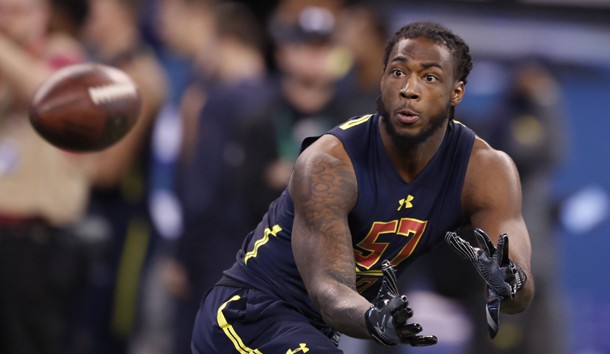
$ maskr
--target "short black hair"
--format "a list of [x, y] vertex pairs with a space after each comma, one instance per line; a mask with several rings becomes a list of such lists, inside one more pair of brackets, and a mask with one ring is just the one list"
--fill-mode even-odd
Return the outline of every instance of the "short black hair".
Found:
[[465, 84], [467, 83], [467, 78], [472, 68], [472, 59], [469, 47], [462, 38], [455, 34], [447, 28], [437, 23], [427, 21], [423, 22], [417, 22], [406, 25], [399, 29], [387, 42], [383, 62], [384, 70], [388, 63], [389, 56], [395, 45], [402, 39], [425, 38], [432, 41], [437, 44], [442, 44], [448, 49], [452, 55], [455, 66], [455, 74], [457, 78]]

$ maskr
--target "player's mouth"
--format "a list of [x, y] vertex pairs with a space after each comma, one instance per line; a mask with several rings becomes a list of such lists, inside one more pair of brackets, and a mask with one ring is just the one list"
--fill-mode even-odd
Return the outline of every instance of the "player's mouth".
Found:
[[419, 120], [420, 117], [418, 113], [412, 110], [408, 109], [404, 110], [400, 110], [396, 112], [396, 116], [399, 121], [406, 124], [410, 124], [415, 122], [415, 121]]

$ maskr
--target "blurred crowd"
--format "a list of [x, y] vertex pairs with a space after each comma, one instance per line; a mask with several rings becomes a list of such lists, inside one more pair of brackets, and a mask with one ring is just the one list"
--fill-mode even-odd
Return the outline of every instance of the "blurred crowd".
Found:
[[[384, 12], [372, 2], [329, 0], [284, 0], [263, 2], [207, 0], [0, 0], [0, 354], [168, 354], [189, 353], [193, 321], [201, 298], [231, 263], [243, 238], [265, 212], [268, 205], [286, 185], [303, 138], [319, 134], [352, 117], [375, 112], [385, 42], [392, 30]], [[446, 254], [447, 264], [422, 262], [405, 283], [406, 293], [426, 291], [458, 304], [471, 329], [451, 348], [440, 346], [444, 353], [522, 353], [562, 353], [561, 299], [557, 299], [548, 178], [561, 161], [564, 136], [561, 127], [560, 88], [545, 62], [531, 59], [507, 64], [510, 73], [505, 96], [492, 119], [471, 121], [478, 134], [514, 157], [522, 175], [525, 214], [534, 244], [534, 268], [539, 294], [529, 312], [503, 324], [499, 337], [492, 342], [487, 338], [482, 287], [474, 271], [449, 265], [453, 256]], [[28, 103], [37, 86], [55, 69], [88, 60], [119, 67], [131, 76], [141, 89], [143, 107], [136, 126], [125, 138], [107, 150], [89, 154], [67, 153], [50, 146], [33, 131], [27, 119]], [[381, 353], [383, 349], [372, 343], [348, 343], [342, 343], [348, 353]], [[545, 254], [536, 253], [539, 243], [545, 245]], [[458, 108], [457, 118], [470, 125]]]

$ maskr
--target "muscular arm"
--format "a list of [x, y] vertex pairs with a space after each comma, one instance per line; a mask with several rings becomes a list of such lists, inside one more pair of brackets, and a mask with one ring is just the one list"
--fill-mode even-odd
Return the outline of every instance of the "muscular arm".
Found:
[[531, 272], [531, 247], [529, 235], [522, 214], [522, 202], [521, 189], [518, 172], [511, 158], [504, 153], [493, 149], [482, 140], [477, 138], [473, 150], [466, 177], [462, 198], [463, 209], [469, 218], [473, 227], [483, 229], [496, 245], [500, 234], [507, 233], [509, 240], [509, 257], [525, 271], [528, 279], [523, 289], [517, 293], [514, 299], [503, 301], [502, 311], [508, 313], [515, 313], [522, 312], [529, 305], [534, 293], [534, 279]]
[[355, 285], [356, 277], [351, 235], [348, 227], [347, 216], [356, 203], [357, 195], [357, 184], [353, 169], [341, 144], [333, 136], [323, 136], [299, 157], [289, 184], [289, 189], [295, 205], [295, 215], [292, 236], [292, 246], [295, 260], [310, 297], [318, 308], [326, 322], [335, 329], [350, 336], [362, 338], [370, 338], [364, 319], [364, 314], [372, 305], [357, 293]]

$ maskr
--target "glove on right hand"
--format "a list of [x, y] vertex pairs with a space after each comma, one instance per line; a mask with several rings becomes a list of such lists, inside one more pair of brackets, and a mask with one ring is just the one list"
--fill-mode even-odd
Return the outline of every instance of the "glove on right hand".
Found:
[[365, 318], [368, 329], [372, 336], [377, 342], [386, 346], [394, 346], [400, 344], [408, 344], [414, 346], [429, 346], [437, 343], [437, 336], [424, 336], [418, 335], [422, 330], [421, 325], [416, 323], [407, 323], [408, 319], [412, 317], [413, 313], [405, 295], [399, 295], [396, 276], [394, 270], [389, 261], [385, 260], [382, 265], [382, 271], [384, 275], [378, 295], [373, 302], [374, 305], [365, 313]]

